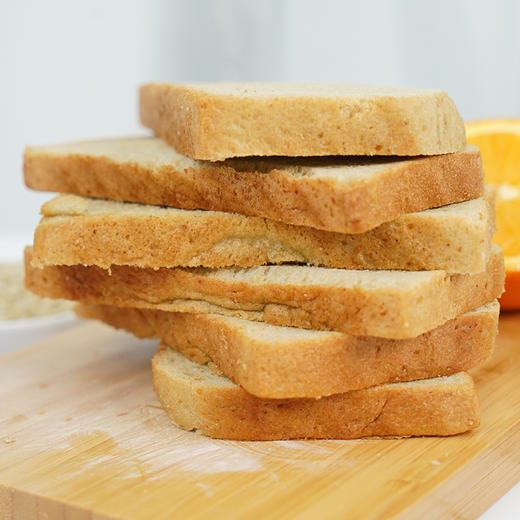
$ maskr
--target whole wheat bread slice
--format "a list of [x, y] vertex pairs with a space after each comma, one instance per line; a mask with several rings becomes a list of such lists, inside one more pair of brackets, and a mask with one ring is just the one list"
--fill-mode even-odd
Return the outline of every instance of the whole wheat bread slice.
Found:
[[125, 266], [114, 266], [107, 271], [94, 266], [48, 266], [40, 269], [31, 266], [32, 250], [26, 250], [26, 287], [40, 295], [94, 303], [182, 312], [222, 314], [280, 325], [320, 330], [334, 330], [355, 335], [365, 335], [398, 339], [415, 337], [500, 296], [504, 283], [504, 269], [503, 256], [499, 247], [493, 245], [486, 271], [475, 274], [449, 274], [444, 271], [357, 271], [293, 265], [219, 269], [191, 268], [148, 269]]
[[289, 398], [318, 397], [355, 390], [397, 381], [408, 381], [447, 375], [472, 369], [484, 363], [493, 353], [500, 305], [495, 301], [453, 319], [433, 330], [409, 340], [396, 340], [276, 326], [225, 316], [169, 312], [91, 304], [79, 304], [75, 311], [81, 316], [102, 321], [112, 326], [126, 330], [139, 337], [159, 337], [162, 342], [180, 352], [193, 361], [213, 366], [249, 393], [262, 398]]
[[249, 394], [227, 378], [217, 375], [206, 366], [193, 362], [169, 347], [161, 345], [152, 362], [154, 388], [162, 405], [174, 423], [186, 430], [195, 430], [210, 437], [237, 440], [275, 440], [309, 438], [349, 439], [376, 436], [446, 436], [464, 432], [479, 427], [479, 406], [474, 384], [470, 376], [463, 372], [450, 376], [411, 382], [390, 384], [314, 399], [262, 399]]
[[487, 199], [481, 198], [421, 212], [405, 215], [365, 233], [348, 235], [285, 224], [261, 218], [221, 212], [168, 208], [87, 198], [73, 195], [62, 195], [43, 205], [42, 210], [43, 217], [34, 235], [33, 265], [40, 267], [47, 265], [95, 265], [105, 268], [115, 265], [130, 265], [155, 268], [183, 266], [223, 267], [234, 266], [247, 267], [291, 262], [350, 269], [446, 270], [453, 273], [480, 272], [484, 270], [488, 259], [494, 226], [492, 192]]
[[251, 83], [177, 84], [153, 83], [140, 88], [140, 110], [141, 122], [182, 153], [194, 158], [214, 161], [231, 157], [256, 156], [392, 155], [407, 156], [442, 154], [461, 151], [466, 143], [463, 122], [453, 102], [446, 93], [436, 90], [347, 85], [313, 84]]
[[477, 147], [468, 147], [459, 153], [417, 158], [347, 158], [343, 157], [302, 159], [276, 158], [228, 160], [218, 163], [196, 161], [178, 153], [158, 138], [133, 138], [80, 142], [26, 149], [24, 159], [25, 182], [31, 189], [182, 208], [216, 210], [269, 218], [277, 221], [343, 233], [357, 233], [366, 231], [405, 214], [475, 198], [483, 196], [484, 182], [481, 158]]

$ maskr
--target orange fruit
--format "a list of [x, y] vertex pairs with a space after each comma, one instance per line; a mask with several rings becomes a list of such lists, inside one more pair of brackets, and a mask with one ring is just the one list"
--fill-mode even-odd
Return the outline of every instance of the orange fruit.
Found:
[[499, 300], [503, 309], [520, 309], [520, 119], [490, 119], [466, 123], [467, 143], [478, 146], [481, 152], [484, 168], [486, 183], [495, 187], [497, 196], [496, 203], [496, 221], [497, 231], [493, 240], [501, 246], [504, 252], [506, 272], [506, 291]]

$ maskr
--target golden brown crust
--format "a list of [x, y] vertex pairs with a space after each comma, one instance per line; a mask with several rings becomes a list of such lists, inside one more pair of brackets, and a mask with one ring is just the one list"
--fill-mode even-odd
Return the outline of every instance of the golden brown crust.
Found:
[[445, 270], [452, 273], [482, 272], [488, 259], [494, 225], [491, 204], [483, 198], [433, 210], [405, 215], [365, 233], [348, 235], [289, 225], [265, 219], [221, 212], [190, 211], [92, 199], [65, 194], [42, 206], [43, 218], [35, 231], [34, 240], [33, 265], [40, 267], [47, 265], [94, 265], [105, 268], [115, 265], [129, 265], [154, 268], [183, 266], [224, 267], [234, 266], [245, 267], [293, 262], [336, 268], [359, 269]]
[[343, 233], [360, 233], [397, 218], [401, 215], [479, 197], [483, 194], [484, 184], [481, 160], [478, 150], [470, 148], [460, 153], [419, 158], [392, 163], [379, 175], [363, 183], [350, 183], [329, 177], [295, 176], [287, 169], [277, 166], [261, 171], [246, 162], [217, 164], [199, 163], [186, 168], [173, 162], [156, 165], [136, 162], [132, 157], [125, 161], [116, 161], [108, 157], [76, 152], [71, 144], [71, 151], [58, 154], [46, 148], [27, 148], [24, 159], [24, 173], [27, 186], [36, 190], [52, 191], [148, 204], [172, 206], [187, 209], [209, 209], [269, 218], [289, 224], [306, 226]]
[[178, 369], [176, 358], [168, 347], [161, 346], [152, 363], [154, 387], [160, 401], [172, 420], [183, 429], [198, 431], [210, 437], [237, 440], [267, 440], [309, 438], [349, 439], [376, 436], [399, 436], [454, 435], [479, 426], [479, 404], [472, 378], [464, 373], [449, 377], [418, 382], [385, 385], [330, 396], [319, 399], [262, 399], [251, 395], [236, 385], [220, 383], [200, 369], [193, 368], [196, 378], [190, 377], [190, 368], [184, 361]]
[[183, 312], [224, 314], [273, 324], [320, 330], [334, 330], [355, 335], [365, 335], [398, 339], [411, 338], [437, 327], [456, 316], [495, 299], [503, 292], [504, 278], [504, 266], [502, 251], [494, 245], [485, 273], [448, 275], [443, 271], [418, 272], [382, 271], [349, 271], [300, 266], [273, 266], [245, 269], [231, 269], [175, 268], [154, 270], [115, 265], [109, 272], [96, 267], [74, 266], [50, 266], [40, 269], [31, 266], [31, 250], [26, 251], [26, 286], [41, 296], [65, 298], [85, 302]]
[[216, 161], [230, 157], [259, 156], [387, 155], [413, 156], [441, 154], [461, 151], [465, 145], [465, 134], [463, 122], [452, 100], [442, 91], [417, 90], [411, 93], [405, 89], [361, 89], [338, 85], [332, 96], [327, 94], [332, 86], [279, 85], [271, 84], [268, 88], [271, 92], [267, 94], [261, 92], [266, 86], [247, 84], [225, 88], [206, 85], [200, 86], [153, 83], [140, 88], [140, 121], [181, 152], [193, 158]]
[[[468, 370], [484, 363], [493, 352], [497, 328], [499, 308], [496, 302], [460, 316], [431, 331], [409, 340], [393, 340], [371, 337], [298, 330], [299, 334], [290, 334], [291, 329], [256, 324], [233, 318], [211, 315], [168, 312], [145, 309], [121, 308], [106, 305], [80, 304], [78, 308], [79, 315], [100, 320], [117, 328], [122, 328], [140, 337], [158, 337], [166, 344], [198, 363], [214, 362], [224, 375], [253, 395], [264, 398], [295, 398], [323, 396], [355, 390], [392, 382], [431, 378]], [[147, 329], [142, 322], [148, 323]]]

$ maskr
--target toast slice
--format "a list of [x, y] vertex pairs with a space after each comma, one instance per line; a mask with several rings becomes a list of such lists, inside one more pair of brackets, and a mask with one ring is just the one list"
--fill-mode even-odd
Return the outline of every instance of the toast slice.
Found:
[[499, 304], [495, 301], [453, 319], [433, 330], [409, 340], [396, 340], [276, 326], [225, 316], [168, 312], [90, 304], [79, 304], [76, 309], [77, 314], [87, 318], [100, 320], [112, 326], [126, 330], [140, 337], [159, 337], [162, 342], [196, 362], [216, 366], [218, 370], [249, 393], [262, 398], [291, 398], [318, 397], [355, 390], [392, 382], [417, 380], [447, 375], [472, 369], [484, 363], [493, 353], [498, 322]]
[[469, 147], [458, 153], [418, 158], [348, 158], [344, 157], [300, 159], [282, 158], [253, 158], [211, 163], [193, 160], [177, 152], [158, 138], [130, 138], [80, 142], [61, 145], [27, 148], [24, 157], [25, 182], [31, 189], [182, 208], [215, 210], [269, 218], [277, 221], [343, 233], [360, 233], [397, 218], [401, 215], [480, 197], [484, 190], [484, 178], [480, 154], [477, 148]]
[[481, 272], [486, 268], [494, 226], [493, 192], [489, 196], [417, 213], [408, 214], [365, 233], [347, 235], [285, 224], [261, 218], [221, 212], [167, 208], [81, 197], [73, 195], [61, 195], [42, 206], [43, 217], [34, 235], [33, 265], [40, 267], [47, 265], [94, 265], [108, 269], [112, 264], [154, 268], [183, 266], [224, 267], [234, 266], [247, 267], [291, 262], [350, 269], [445, 270], [452, 273]]
[[464, 125], [455, 105], [446, 93], [436, 90], [351, 85], [262, 83], [231, 83], [181, 84], [151, 83], [140, 88], [140, 112], [141, 122], [182, 153], [196, 159], [216, 161], [231, 157], [256, 156], [390, 155], [407, 156], [443, 154], [462, 151], [466, 143]]
[[195, 363], [169, 347], [161, 345], [152, 362], [154, 388], [162, 405], [174, 423], [186, 430], [195, 430], [209, 437], [237, 440], [276, 440], [305, 438], [320, 439], [350, 439], [375, 436], [446, 436], [464, 432], [479, 427], [479, 404], [473, 380], [464, 372], [450, 376], [404, 383], [395, 383], [314, 399], [262, 399], [251, 395], [227, 378], [214, 373], [206, 366]]
[[220, 269], [190, 268], [148, 269], [125, 266], [112, 266], [108, 271], [92, 266], [48, 266], [40, 269], [31, 266], [32, 250], [26, 250], [26, 286], [35, 293], [44, 296], [127, 307], [154, 308], [159, 310], [229, 315], [272, 324], [320, 330], [333, 330], [355, 335], [364, 335], [399, 339], [415, 337], [500, 296], [504, 283], [504, 267], [502, 251], [494, 244], [485, 272], [474, 274], [449, 274], [444, 271], [356, 271], [292, 265]]

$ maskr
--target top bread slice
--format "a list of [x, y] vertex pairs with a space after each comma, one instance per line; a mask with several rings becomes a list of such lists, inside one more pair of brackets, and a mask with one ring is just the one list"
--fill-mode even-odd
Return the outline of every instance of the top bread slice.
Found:
[[254, 83], [176, 84], [152, 83], [140, 88], [140, 121], [182, 153], [196, 159], [216, 161], [231, 157], [262, 156], [387, 155], [409, 156], [442, 154], [462, 151], [466, 142], [463, 122], [453, 102], [446, 93], [436, 90], [351, 85], [316, 84]]
[[365, 233], [347, 235], [285, 224], [262, 218], [222, 212], [169, 208], [88, 198], [63, 194], [42, 206], [43, 217], [35, 232], [33, 262], [34, 266], [84, 264], [108, 268], [112, 265], [130, 265], [155, 268], [183, 266], [194, 267], [251, 267], [265, 264], [302, 263], [336, 268], [359, 269], [445, 270], [451, 273], [482, 272], [486, 267], [494, 228], [493, 191], [488, 189], [485, 197], [402, 216]]
[[360, 233], [397, 218], [401, 215], [480, 197], [484, 189], [484, 177], [480, 155], [477, 147], [468, 147], [458, 153], [416, 158], [313, 158], [309, 159], [273, 158], [233, 159], [217, 163], [193, 160], [179, 153], [158, 138], [132, 138], [81, 142], [59, 145], [27, 148], [24, 157], [25, 183], [32, 189], [187, 209], [208, 209], [269, 218], [281, 222], [343, 233]]

